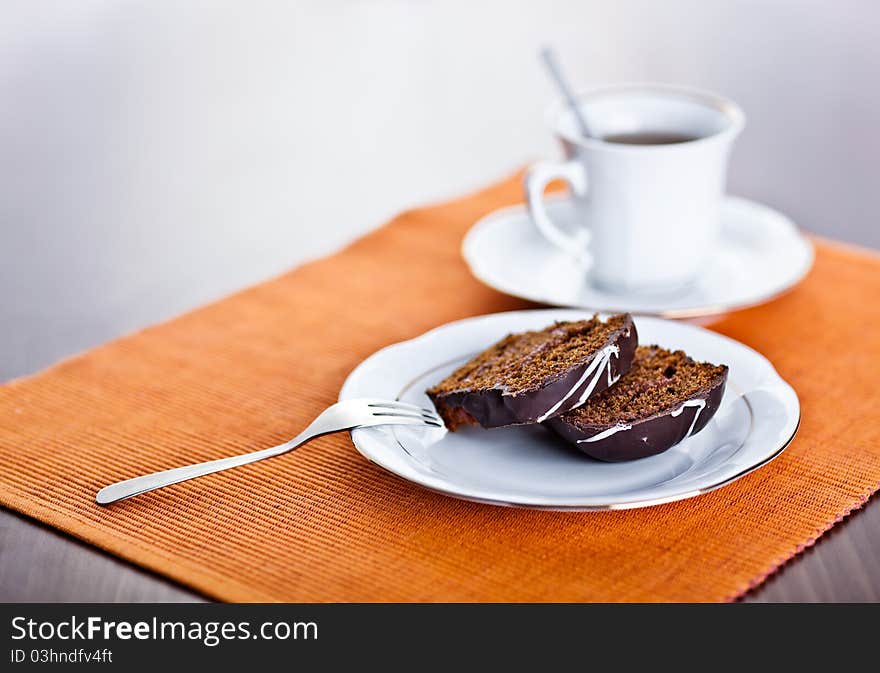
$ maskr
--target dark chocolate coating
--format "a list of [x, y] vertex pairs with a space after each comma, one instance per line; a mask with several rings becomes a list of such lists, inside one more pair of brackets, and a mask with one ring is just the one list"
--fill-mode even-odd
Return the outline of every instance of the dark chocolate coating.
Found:
[[[490, 428], [534, 423], [570, 391], [596, 357], [565, 372], [560, 378], [534, 389], [520, 392], [516, 395], [510, 394], [499, 388], [474, 391], [455, 392], [429, 395], [438, 411], [443, 404], [453, 410], [461, 408], [482, 427]], [[616, 344], [620, 350], [618, 356], [610, 358], [611, 371], [613, 380], [630, 369], [638, 342], [638, 334], [630, 316], [623, 326], [611, 334], [607, 345]], [[553, 415], [561, 414], [579, 405], [579, 397], [592, 379], [591, 374]], [[607, 367], [602, 367], [596, 384], [591, 394], [595, 395], [608, 388]]]
[[706, 400], [706, 406], [701, 410], [697, 407], [688, 406], [677, 416], [671, 415], [680, 405], [671, 410], [632, 423], [631, 429], [621, 431], [593, 442], [577, 442], [610, 429], [614, 425], [576, 425], [559, 416], [547, 420], [544, 424], [584, 453], [596, 459], [608, 462], [626, 461], [656, 455], [670, 448], [685, 438], [697, 412], [700, 414], [692, 434], [696, 434], [704, 428], [715, 414], [722, 399], [727, 377], [727, 370], [714, 385], [694, 397], [690, 400]]

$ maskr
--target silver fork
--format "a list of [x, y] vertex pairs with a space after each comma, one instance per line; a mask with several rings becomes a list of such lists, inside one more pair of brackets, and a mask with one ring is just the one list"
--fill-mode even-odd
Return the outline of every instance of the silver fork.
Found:
[[189, 465], [145, 475], [112, 484], [101, 489], [96, 496], [96, 503], [104, 505], [183, 481], [277, 456], [290, 451], [321, 435], [354, 428], [384, 425], [402, 425], [443, 427], [443, 422], [435, 412], [410, 404], [379, 399], [364, 398], [343, 401], [330, 406], [311, 422], [307, 428], [294, 438], [280, 445], [236, 456]]

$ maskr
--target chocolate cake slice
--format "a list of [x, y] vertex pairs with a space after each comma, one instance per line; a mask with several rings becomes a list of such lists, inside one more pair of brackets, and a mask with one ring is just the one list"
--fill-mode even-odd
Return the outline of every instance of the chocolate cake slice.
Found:
[[603, 320], [597, 317], [575, 322], [559, 322], [542, 330], [509, 335], [473, 358], [426, 392], [450, 431], [467, 424], [478, 424], [486, 428], [541, 422], [581, 405], [590, 397], [606, 389], [628, 370], [637, 345], [637, 333], [630, 314], [622, 314]]
[[728, 373], [727, 366], [696, 362], [682, 351], [669, 351], [653, 345], [638, 347], [631, 367], [614, 386], [593, 397], [577, 409], [548, 420], [547, 425], [586, 454], [602, 461], [624, 461], [658, 454], [703, 429], [715, 413], [721, 401]]

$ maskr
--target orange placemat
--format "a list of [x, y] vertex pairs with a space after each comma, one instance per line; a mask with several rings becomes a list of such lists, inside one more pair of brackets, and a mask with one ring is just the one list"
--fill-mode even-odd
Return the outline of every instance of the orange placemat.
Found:
[[776, 302], [721, 319], [714, 328], [763, 352], [800, 394], [803, 418], [798, 438], [778, 460], [732, 485], [696, 499], [640, 510], [598, 513], [556, 513], [483, 506], [436, 495], [383, 472], [359, 456], [346, 433], [322, 438], [289, 455], [168, 488], [103, 509], [93, 503], [94, 492], [107, 483], [148, 471], [237, 453], [285, 441], [334, 400], [345, 377], [364, 357], [379, 348], [457, 318], [525, 306], [476, 282], [458, 255], [461, 236], [478, 217], [521, 198], [517, 177], [477, 194], [443, 205], [410, 211], [338, 253], [182, 317], [96, 349], [0, 389], [0, 502], [216, 598], [234, 601], [695, 601], [732, 599], [748, 589], [867, 499], [880, 483], [877, 380], [880, 373], [880, 257], [818, 242], [816, 267], [801, 286]]

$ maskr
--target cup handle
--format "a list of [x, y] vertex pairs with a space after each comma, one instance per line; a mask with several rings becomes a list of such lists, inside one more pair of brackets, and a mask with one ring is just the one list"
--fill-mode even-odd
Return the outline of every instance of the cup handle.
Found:
[[524, 178], [524, 186], [528, 206], [532, 219], [540, 232], [551, 243], [563, 251], [580, 259], [587, 258], [588, 231], [582, 229], [573, 234], [565, 231], [555, 224], [548, 216], [543, 201], [544, 192], [548, 184], [554, 180], [561, 179], [568, 183], [574, 193], [580, 197], [586, 194], [587, 180], [583, 165], [578, 161], [573, 159], [561, 162], [551, 161], [540, 161], [529, 167]]

